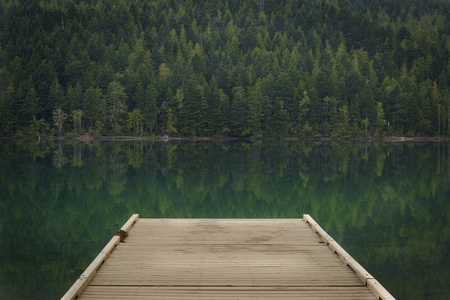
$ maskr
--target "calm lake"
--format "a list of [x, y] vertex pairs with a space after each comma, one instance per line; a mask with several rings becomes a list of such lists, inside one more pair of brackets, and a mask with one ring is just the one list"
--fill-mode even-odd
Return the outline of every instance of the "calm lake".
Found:
[[99, 142], [89, 145], [73, 141], [0, 141], [0, 299], [59, 299], [80, 275], [119, 228], [135, 213], [146, 218], [300, 218], [307, 212], [397, 299], [450, 299], [450, 145], [442, 143], [309, 142], [291, 141], [234, 141], [230, 142], [192, 141], [153, 142], [143, 141], [119, 142]]

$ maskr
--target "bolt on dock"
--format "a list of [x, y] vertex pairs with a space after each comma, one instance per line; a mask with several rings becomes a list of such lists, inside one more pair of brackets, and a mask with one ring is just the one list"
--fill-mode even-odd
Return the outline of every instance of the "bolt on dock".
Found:
[[[77, 299], [395, 299], [392, 295], [386, 290], [318, 225], [309, 215], [304, 215], [302, 219], [139, 219], [139, 215], [133, 215], [123, 227], [120, 235], [114, 236], [97, 257], [63, 297], [62, 300]], [[129, 233], [125, 239], [124, 232]]]

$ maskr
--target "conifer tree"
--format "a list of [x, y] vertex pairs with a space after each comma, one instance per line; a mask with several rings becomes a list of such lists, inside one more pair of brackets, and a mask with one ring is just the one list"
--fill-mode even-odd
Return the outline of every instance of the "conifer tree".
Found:
[[53, 115], [54, 127], [55, 125], [58, 129], [58, 135], [61, 135], [63, 131], [64, 122], [67, 117], [67, 114], [59, 107], [58, 107], [53, 111]]
[[115, 133], [119, 133], [123, 122], [124, 122], [124, 118], [127, 108], [126, 101], [128, 97], [124, 90], [124, 88], [118, 81], [112, 81], [108, 86], [106, 97], [106, 102], [108, 106], [107, 117], [109, 123]]

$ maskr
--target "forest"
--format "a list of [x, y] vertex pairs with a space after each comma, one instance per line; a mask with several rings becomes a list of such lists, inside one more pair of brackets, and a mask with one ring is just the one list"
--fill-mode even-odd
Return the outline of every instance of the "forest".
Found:
[[41, 0], [0, 0], [0, 137], [80, 136], [160, 136], [193, 137], [199, 136], [260, 138], [281, 137], [329, 137], [448, 136], [450, 132], [450, 22], [450, 2], [443, 0], [232, 0], [226, 1], [206, 0], [186, 1], [164, 0]]

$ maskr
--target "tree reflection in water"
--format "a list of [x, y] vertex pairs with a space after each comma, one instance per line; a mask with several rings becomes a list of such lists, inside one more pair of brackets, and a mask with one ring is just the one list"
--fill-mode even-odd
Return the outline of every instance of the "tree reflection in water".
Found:
[[0, 207], [1, 211], [0, 228], [2, 239], [0, 255], [0, 297], [11, 299], [59, 299], [98, 253], [113, 234], [134, 212], [144, 217], [177, 218], [298, 218], [307, 212], [398, 299], [448, 299], [450, 275], [449, 257], [450, 223], [450, 148], [448, 144], [421, 143], [327, 142], [269, 141], [198, 142], [184, 141], [164, 143], [139, 141], [94, 143], [89, 145], [72, 141], [23, 141], [13, 142], [1, 141], [0, 146]]

